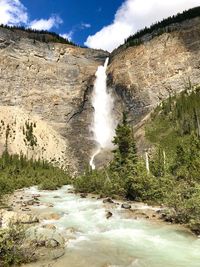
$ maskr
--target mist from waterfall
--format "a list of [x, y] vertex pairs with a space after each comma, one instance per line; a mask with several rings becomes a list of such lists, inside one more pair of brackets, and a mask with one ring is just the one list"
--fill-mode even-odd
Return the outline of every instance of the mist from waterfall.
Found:
[[114, 135], [115, 129], [115, 125], [114, 120], [112, 115], [113, 105], [113, 98], [109, 93], [107, 89], [107, 79], [106, 70], [109, 62], [109, 58], [107, 58], [103, 66], [99, 66], [96, 73], [96, 79], [94, 84], [94, 88], [92, 96], [92, 103], [94, 110], [94, 115], [91, 129], [93, 133], [93, 137], [97, 144], [97, 147], [92, 156], [90, 162], [91, 169], [95, 169], [94, 158], [100, 153], [101, 149], [106, 149], [104, 148], [110, 149], [113, 147], [112, 140]]

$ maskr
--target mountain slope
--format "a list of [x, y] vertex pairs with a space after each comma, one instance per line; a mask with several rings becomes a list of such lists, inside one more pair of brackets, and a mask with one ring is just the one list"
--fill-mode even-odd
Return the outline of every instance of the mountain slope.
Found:
[[[6, 129], [7, 125], [14, 131], [13, 138], [18, 133], [17, 144], [9, 137], [9, 150], [13, 153], [17, 153], [21, 152], [38, 157], [61, 162], [65, 166], [69, 164], [75, 169], [79, 169], [83, 165], [82, 161], [86, 162], [90, 155], [91, 143], [88, 139], [90, 135], [89, 126], [91, 119], [92, 107], [88, 103], [88, 95], [93, 85], [94, 75], [98, 66], [103, 63], [108, 54], [103, 51], [98, 51], [90, 49], [85, 49], [69, 45], [56, 43], [45, 43], [22, 37], [16, 33], [4, 28], [0, 28], [0, 92], [1, 96], [0, 101], [0, 116], [5, 125], [2, 129], [0, 138], [1, 152], [2, 152], [5, 142]], [[26, 145], [23, 136], [22, 130], [27, 120], [40, 125], [40, 132], [37, 127], [33, 129], [37, 139], [40, 140], [34, 148]], [[14, 125], [17, 120], [17, 126]]]
[[117, 93], [124, 102], [134, 122], [138, 122], [162, 100], [167, 98], [170, 93], [173, 94], [180, 91], [190, 83], [194, 85], [200, 83], [200, 15], [199, 17], [176, 24], [175, 30], [168, 33], [167, 32], [153, 38], [149, 38], [142, 44], [115, 51], [111, 55], [111, 62], [108, 70], [109, 78], [109, 84]]
[[[105, 51], [82, 48], [65, 44], [40, 42], [13, 31], [0, 27], [0, 121], [3, 120], [0, 133], [0, 153], [5, 148], [6, 132], [9, 126], [11, 135], [8, 140], [9, 151], [13, 153], [23, 153], [30, 156], [38, 157], [53, 161], [65, 166], [70, 165], [73, 170], [82, 170], [88, 163], [95, 145], [90, 128], [92, 120], [93, 109], [91, 103], [91, 94], [97, 66], [103, 63], [109, 54]], [[200, 16], [177, 24], [173, 31], [167, 32], [153, 38], [148, 39], [139, 45], [116, 51], [110, 55], [110, 61], [107, 72], [109, 89], [114, 98], [114, 108], [113, 113], [117, 119], [121, 119], [122, 110], [127, 110], [129, 114], [129, 119], [136, 128], [145, 122], [145, 117], [164, 99], [171, 95], [184, 89], [189, 84], [200, 84]], [[26, 136], [23, 130], [28, 123], [37, 124], [32, 130], [31, 138]], [[139, 139], [144, 138], [144, 133], [138, 133]], [[139, 148], [143, 149], [142, 141]]]

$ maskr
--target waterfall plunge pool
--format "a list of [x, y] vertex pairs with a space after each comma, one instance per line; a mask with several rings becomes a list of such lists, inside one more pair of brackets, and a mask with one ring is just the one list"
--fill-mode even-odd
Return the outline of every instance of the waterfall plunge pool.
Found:
[[[102, 200], [97, 200], [93, 198], [82, 198], [78, 195], [69, 192], [70, 186], [65, 186], [57, 191], [40, 191], [35, 188], [26, 189], [27, 194], [41, 194], [40, 200], [44, 203], [52, 203], [55, 207], [48, 208], [49, 212], [55, 212], [60, 214], [60, 220], [52, 220], [41, 222], [47, 224], [54, 224], [64, 237], [70, 229], [74, 229], [72, 238], [66, 243], [66, 252], [64, 256], [56, 261], [51, 263], [51, 265], [44, 265], [37, 263], [26, 265], [33, 267], [47, 266], [60, 267], [200, 267], [200, 239], [181, 230], [179, 226], [156, 223], [147, 220], [124, 218], [123, 214], [120, 206], [108, 209], [114, 214], [111, 218], [106, 219], [107, 207], [103, 204]], [[42, 209], [47, 209], [45, 205], [38, 208], [42, 213]]]

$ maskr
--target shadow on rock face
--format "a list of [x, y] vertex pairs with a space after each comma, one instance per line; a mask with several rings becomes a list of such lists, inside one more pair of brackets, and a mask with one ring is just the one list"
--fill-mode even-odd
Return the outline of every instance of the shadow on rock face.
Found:
[[102, 166], [107, 166], [112, 159], [113, 157], [111, 149], [101, 149], [100, 153], [95, 157], [94, 162], [97, 170], [98, 169], [104, 167]]

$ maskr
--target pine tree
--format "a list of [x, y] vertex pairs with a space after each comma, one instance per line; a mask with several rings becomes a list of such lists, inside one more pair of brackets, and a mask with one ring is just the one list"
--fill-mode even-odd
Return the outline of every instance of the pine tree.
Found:
[[135, 141], [133, 137], [133, 133], [131, 128], [127, 121], [127, 116], [125, 112], [123, 114], [123, 118], [122, 123], [117, 125], [116, 131], [116, 135], [114, 138], [113, 142], [117, 149], [113, 150], [114, 156], [114, 158], [111, 164], [111, 169], [115, 171], [130, 171], [134, 169], [134, 165], [136, 164], [137, 160], [137, 151]]

